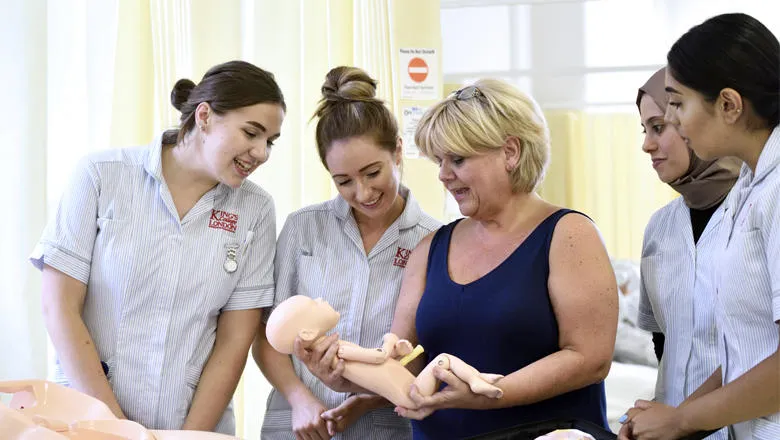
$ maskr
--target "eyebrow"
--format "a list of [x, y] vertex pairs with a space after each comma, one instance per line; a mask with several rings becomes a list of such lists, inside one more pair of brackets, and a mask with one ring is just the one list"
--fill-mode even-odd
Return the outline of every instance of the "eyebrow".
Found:
[[246, 123], [253, 126], [257, 128], [263, 132], [265, 132], [267, 131], [266, 127], [259, 123], [260, 122], [252, 121], [246, 121]]
[[663, 120], [663, 116], [659, 115], [656, 115], [652, 116], [643, 121], [643, 123], [641, 124], [643, 127], [652, 123], [654, 120], [659, 119]]
[[[264, 133], [268, 131], [267, 130], [265, 126], [258, 122], [254, 121], [246, 121], [246, 123], [253, 126], [257, 128]], [[269, 139], [274, 140], [280, 137], [280, 133], [277, 133], [269, 137]]]
[[[377, 161], [365, 166], [358, 171], [361, 172], [362, 172], [369, 168], [378, 164], [381, 164], [381, 161]], [[348, 177], [347, 175], [343, 174], [335, 174], [331, 176], [334, 178], [337, 177]]]
[[669, 93], [681, 94], [682, 93], [672, 87], [667, 86], [666, 88], [665, 86], [665, 91]]

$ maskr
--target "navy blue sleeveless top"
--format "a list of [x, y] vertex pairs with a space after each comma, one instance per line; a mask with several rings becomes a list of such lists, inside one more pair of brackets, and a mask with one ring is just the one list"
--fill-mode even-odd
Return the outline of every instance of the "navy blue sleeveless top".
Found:
[[[416, 327], [420, 344], [424, 347], [428, 362], [441, 353], [450, 353], [460, 358], [481, 372], [507, 375], [559, 350], [559, 331], [548, 293], [549, 253], [554, 228], [561, 217], [575, 211], [561, 209], [548, 217], [529, 235], [507, 259], [483, 277], [465, 285], [455, 283], [449, 276], [448, 261], [451, 234], [458, 221], [448, 224], [437, 231], [430, 245], [425, 289], [416, 313]], [[606, 428], [606, 400], [603, 381], [535, 404], [490, 410], [449, 409], [437, 411], [422, 421], [412, 421], [414, 439], [454, 439], [468, 437], [519, 424], [560, 418], [585, 420]]]

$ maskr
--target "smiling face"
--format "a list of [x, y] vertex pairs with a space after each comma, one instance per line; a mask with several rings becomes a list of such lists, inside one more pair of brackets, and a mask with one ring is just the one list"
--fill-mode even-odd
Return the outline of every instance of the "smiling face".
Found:
[[648, 94], [643, 94], [640, 103], [640, 115], [645, 135], [642, 149], [651, 156], [652, 164], [661, 181], [668, 184], [684, 175], [690, 166], [690, 154], [685, 142], [671, 125], [665, 123], [663, 111]]
[[332, 142], [325, 156], [326, 165], [342, 198], [352, 207], [356, 219], [383, 219], [396, 215], [403, 201], [398, 193], [400, 184], [401, 147], [399, 143], [394, 154], [382, 148], [369, 136], [358, 136]]
[[268, 160], [271, 147], [280, 134], [281, 125], [285, 116], [283, 108], [279, 104], [261, 103], [232, 110], [220, 115], [210, 110], [208, 104], [202, 102], [196, 110], [196, 129], [202, 132], [201, 156], [203, 172], [207, 177], [235, 188], [240, 187], [244, 180], [262, 164]]

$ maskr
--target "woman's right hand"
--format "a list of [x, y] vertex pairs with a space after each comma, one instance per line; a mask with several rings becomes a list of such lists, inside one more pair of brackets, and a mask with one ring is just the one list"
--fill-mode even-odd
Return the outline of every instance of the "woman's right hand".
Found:
[[310, 398], [297, 404], [291, 404], [292, 410], [292, 428], [297, 440], [326, 440], [332, 437], [328, 434], [327, 423], [320, 415], [328, 409], [316, 398], [312, 396]]
[[293, 353], [300, 361], [304, 363], [311, 373], [321, 381], [329, 388], [335, 391], [342, 392], [359, 392], [360, 388], [356, 386], [342, 376], [344, 369], [344, 361], [336, 356], [339, 348], [338, 335], [333, 334], [313, 343], [304, 340], [297, 336], [294, 342], [294, 349]]

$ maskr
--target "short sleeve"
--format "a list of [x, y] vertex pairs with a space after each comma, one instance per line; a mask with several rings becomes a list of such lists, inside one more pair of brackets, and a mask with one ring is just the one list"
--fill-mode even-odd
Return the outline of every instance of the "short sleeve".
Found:
[[35, 247], [30, 257], [30, 262], [41, 271], [46, 264], [87, 285], [90, 274], [92, 253], [97, 231], [98, 200], [100, 191], [100, 180], [96, 165], [88, 158], [84, 158], [77, 165], [74, 173], [60, 200], [54, 216], [47, 225], [40, 240]]
[[[641, 329], [652, 332], [663, 332], [656, 320], [645, 284], [645, 269], [643, 264], [640, 273], [640, 284], [639, 282], [640, 292], [639, 303], [637, 315], [637, 326]], [[648, 237], [651, 228], [652, 220], [646, 229], [643, 242], [643, 250], [642, 252], [643, 260], [649, 252], [647, 249]]]
[[638, 327], [644, 330], [652, 332], [662, 332], [662, 330], [655, 319], [653, 310], [651, 305], [643, 283], [642, 282], [640, 289], [640, 301], [638, 309], [637, 323]]
[[778, 227], [780, 223], [780, 197], [778, 197], [778, 190], [780, 190], [780, 169], [776, 169], [769, 178], [778, 179], [767, 190], [763, 197], [766, 204], [765, 215], [761, 226], [765, 243], [766, 261], [770, 279], [772, 299], [772, 317], [775, 322], [780, 322], [780, 231]]
[[276, 240], [275, 208], [272, 199], [268, 198], [266, 204], [262, 209], [262, 215], [255, 228], [246, 239], [244, 258], [248, 265], [244, 268], [243, 275], [222, 311], [262, 308], [272, 305], [274, 296], [274, 263]]
[[[300, 252], [300, 232], [296, 224], [299, 215], [293, 214], [287, 218], [277, 241], [274, 268], [275, 293], [273, 303], [274, 307], [297, 293], [297, 259]], [[264, 317], [265, 322], [268, 318], [272, 310], [268, 309]]]

